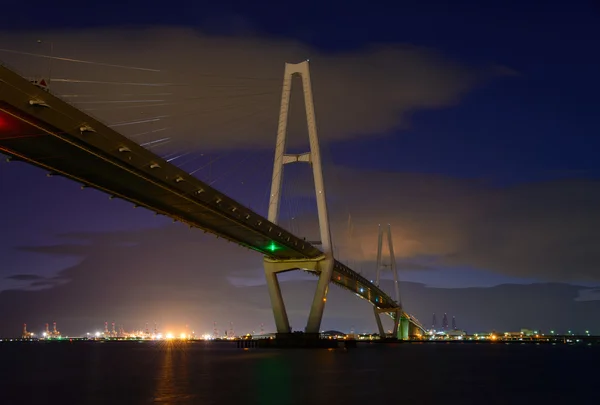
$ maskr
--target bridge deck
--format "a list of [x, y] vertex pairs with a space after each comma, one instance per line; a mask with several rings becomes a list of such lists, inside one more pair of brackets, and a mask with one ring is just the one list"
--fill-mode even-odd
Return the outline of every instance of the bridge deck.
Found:
[[[51, 174], [64, 176], [87, 186], [92, 187], [187, 224], [204, 230], [275, 259], [317, 258], [323, 253], [310, 243], [294, 235], [170, 163], [62, 100], [30, 83], [24, 78], [0, 65], [0, 152], [45, 169]], [[358, 294], [380, 308], [396, 308], [397, 304], [380, 289], [362, 276], [336, 260], [332, 282]]]
[[[313, 258], [322, 255], [318, 249], [228, 197], [72, 106], [31, 84], [16, 74], [4, 68], [0, 68], [0, 112], [2, 116], [0, 131], [0, 150], [53, 172], [120, 197], [157, 212], [206, 230], [237, 243], [275, 258]], [[37, 99], [45, 101], [48, 107], [30, 105], [30, 100]], [[92, 127], [95, 132], [80, 131], [81, 126]]]

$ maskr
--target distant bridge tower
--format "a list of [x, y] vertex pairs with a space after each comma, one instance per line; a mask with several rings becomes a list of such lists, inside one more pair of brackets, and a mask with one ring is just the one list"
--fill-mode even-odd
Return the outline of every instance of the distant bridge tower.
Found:
[[432, 326], [432, 330], [436, 330], [437, 320], [436, 318], [436, 314], [434, 313], [433, 312]]
[[[380, 313], [388, 313], [394, 318], [393, 336], [400, 339], [407, 339], [409, 332], [409, 320], [403, 316], [402, 306], [399, 288], [399, 281], [398, 276], [391, 230], [391, 226], [389, 223], [386, 228], [378, 227], [378, 243], [376, 267], [376, 276], [375, 285], [379, 287], [381, 275], [381, 270], [385, 267], [389, 266], [393, 274], [395, 294], [395, 299], [397, 307], [391, 310], [387, 309], [381, 310], [374, 307], [375, 315], [380, 336], [385, 337], [385, 332], [380, 317]], [[390, 264], [388, 265], [383, 263], [382, 254], [383, 254], [384, 234], [387, 234], [386, 241], [388, 248]]]
[[398, 276], [391, 231], [391, 226], [389, 223], [386, 229], [382, 229], [381, 225], [379, 225], [378, 234], [378, 247], [377, 252], [376, 275], [376, 281], [375, 283], [378, 287], [380, 283], [380, 276], [382, 267], [388, 266], [383, 264], [382, 260], [383, 242], [383, 237], [387, 232], [387, 243], [389, 251], [390, 261], [389, 266], [393, 274], [394, 281], [395, 297], [396, 302], [400, 309], [402, 306], [400, 297]]
[[44, 332], [46, 337], [50, 336], [49, 325], [47, 322], [45, 325], [45, 332]]
[[457, 326], [455, 316], [453, 316], [452, 319], [452, 328], [453, 330], [457, 330]]
[[[307, 333], [315, 334], [319, 333], [320, 326], [327, 296], [329, 283], [332, 277], [334, 261], [329, 220], [320, 153], [308, 60], [297, 64], [285, 63], [285, 69], [278, 127], [268, 215], [268, 221], [279, 224], [279, 210], [281, 197], [283, 174], [283, 168], [285, 164], [300, 162], [309, 163], [312, 167], [316, 195], [320, 234], [323, 256], [310, 261], [288, 261], [274, 260], [265, 256], [264, 263], [266, 279], [278, 333], [290, 333], [291, 331], [277, 276], [277, 273], [296, 269], [309, 268], [317, 272], [319, 277], [305, 331]], [[310, 147], [310, 151], [302, 154], [285, 154], [288, 117], [293, 76], [301, 77], [304, 97]]]

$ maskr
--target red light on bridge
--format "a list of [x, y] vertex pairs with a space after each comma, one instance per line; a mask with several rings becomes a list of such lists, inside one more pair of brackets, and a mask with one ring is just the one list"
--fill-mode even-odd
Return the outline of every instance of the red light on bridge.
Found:
[[0, 131], [4, 132], [15, 128], [15, 118], [5, 113], [4, 111], [0, 110]]
[[15, 122], [13, 117], [0, 110], [0, 139], [10, 138], [15, 135], [16, 129], [18, 127]]
[[27, 121], [22, 119], [7, 112], [6, 110], [0, 109], [0, 140], [3, 140], [17, 138], [24, 138], [44, 135], [43, 131], [37, 128]]

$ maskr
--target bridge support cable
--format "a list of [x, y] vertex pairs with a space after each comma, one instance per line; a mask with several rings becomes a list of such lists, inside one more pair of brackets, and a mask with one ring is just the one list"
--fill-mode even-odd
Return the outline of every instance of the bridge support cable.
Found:
[[[305, 330], [306, 333], [319, 333], [323, 313], [327, 296], [328, 287], [333, 275], [334, 263], [330, 226], [329, 221], [319, 145], [308, 61], [295, 64], [286, 64], [285, 68], [278, 127], [268, 215], [268, 220], [278, 225], [279, 219], [284, 164], [299, 162], [311, 163], [316, 196], [322, 250], [324, 254], [323, 259], [319, 261], [319, 277], [308, 320]], [[309, 139], [310, 151], [304, 154], [290, 155], [285, 153], [292, 79], [296, 75], [301, 76], [305, 105]], [[265, 272], [269, 280], [269, 265], [265, 264]], [[276, 302], [272, 302], [275, 310], [279, 297], [276, 297]], [[299, 267], [286, 267], [284, 268], [290, 271]], [[269, 290], [276, 293], [274, 284]], [[276, 318], [282, 315], [274, 313]]]
[[[227, 128], [228, 134], [237, 134], [246, 130], [244, 121], [248, 118], [265, 113], [268, 109], [266, 107], [258, 108], [254, 108], [233, 120], [229, 119], [228, 123], [230, 124]], [[161, 157], [168, 163], [182, 157], [192, 155], [188, 162], [197, 159], [192, 156], [197, 154], [198, 152], [193, 151], [197, 145], [192, 144], [182, 150], [180, 148], [169, 153], [160, 153]], [[162, 147], [169, 144], [173, 139], [163, 133], [159, 135], [162, 139], [144, 142], [138, 140], [134, 141], [147, 149], [152, 149]], [[193, 174], [207, 166], [211, 169], [213, 163], [229, 154], [227, 153], [218, 156], [210, 161], [209, 164], [204, 165], [189, 174]], [[166, 127], [139, 133], [133, 136], [141, 136], [167, 130], [173, 127]], [[194, 109], [173, 115], [179, 117], [189, 115], [196, 111], [199, 115], [207, 111], [199, 111], [196, 107]], [[258, 123], [262, 125], [268, 121], [269, 117], [267, 116]], [[230, 104], [226, 106], [227, 110], [231, 111], [236, 104]], [[211, 111], [223, 111], [223, 108], [217, 109], [212, 108]], [[208, 175], [208, 183], [212, 182], [212, 176]]]
[[[268, 105], [272, 107], [281, 91], [280, 79], [261, 77], [232, 76], [226, 73], [211, 74], [195, 73], [193, 83], [183, 82], [171, 72], [148, 68], [61, 57], [53, 54], [47, 55], [37, 52], [24, 52], [1, 48], [0, 53], [18, 54], [26, 57], [21, 64], [22, 69], [30, 70], [28, 66], [39, 66], [39, 64], [25, 64], [26, 60], [43, 58], [59, 62], [50, 87], [44, 84], [45, 90], [69, 99], [70, 103], [82, 111], [100, 113], [98, 120], [114, 125], [119, 125], [119, 130], [136, 134], [152, 132], [139, 130], [139, 126], [155, 125], [158, 121], [169, 121], [167, 126], [183, 124], [181, 117], [191, 116], [195, 119], [205, 113], [213, 125], [218, 117], [228, 114], [226, 110], [237, 105], [245, 109]], [[102, 79], [112, 70], [107, 68], [116, 68], [127, 76], [111, 81]], [[175, 139], [150, 145], [154, 148], [172, 147], [179, 140]], [[148, 143], [159, 139], [147, 135], [137, 143]], [[167, 110], [166, 114], [158, 115], [158, 108]], [[42, 75], [43, 79], [49, 83], [49, 78]], [[201, 124], [207, 127], [205, 118]], [[152, 116], [149, 120], [144, 119], [147, 115]], [[32, 69], [37, 73], [39, 67]], [[41, 86], [36, 79], [36, 85]], [[142, 109], [142, 112], [132, 111]]]
[[270, 185], [271, 169], [272, 169], [270, 159], [266, 159], [262, 155], [259, 159], [259, 164], [253, 173], [248, 172], [248, 176], [241, 181], [248, 191], [247, 194], [251, 194], [252, 198], [248, 203], [248, 207], [266, 218], [268, 209], [269, 195], [269, 191], [268, 186]]
[[69, 58], [61, 57], [52, 55], [47, 55], [38, 53], [26, 52], [1, 48], [0, 52], [16, 54], [35, 57], [48, 59], [66, 62], [70, 62], [93, 65], [97, 66], [115, 68], [134, 70], [140, 71], [155, 72], [161, 72], [161, 70], [144, 67], [129, 66], [105, 63], [94, 61], [85, 60]]
[[[213, 187], [243, 203], [247, 208], [253, 205], [248, 199], [248, 195], [254, 195], [253, 191], [258, 188], [262, 191], [265, 187], [265, 183], [270, 176], [270, 164], [265, 157], [264, 150], [251, 148], [248, 152], [241, 153], [237, 150], [230, 150], [207, 160], [208, 153], [195, 153], [182, 160], [177, 166], [181, 168], [185, 165], [189, 168], [193, 168], [193, 163], [202, 165], [191, 171], [189, 175], [194, 175]], [[267, 121], [263, 119], [251, 128], [239, 128], [238, 133], [265, 133]], [[247, 186], [258, 182], [262, 182], [254, 188]], [[228, 135], [234, 132], [229, 130]]]
[[282, 197], [286, 210], [289, 231], [294, 234], [300, 236], [307, 237], [301, 233], [300, 226], [301, 220], [306, 222], [307, 218], [298, 219], [302, 211], [300, 207], [302, 200], [303, 202], [302, 194], [302, 190], [300, 182], [300, 173], [291, 167], [286, 169], [286, 180], [283, 186]]
[[[247, 121], [261, 116], [264, 116], [255, 123], [256, 127], [262, 128], [272, 119], [266, 114], [269, 110], [269, 107], [256, 108], [253, 106], [243, 114], [237, 114], [235, 117], [227, 116], [217, 120], [212, 118], [211, 126], [216, 127], [205, 130], [207, 132], [218, 133], [219, 137], [225, 136], [228, 137], [236, 136], [248, 133], [248, 126]], [[197, 118], [205, 114], [209, 114], [212, 112], [221, 112], [238, 111], [233, 107], [236, 105], [228, 105], [226, 109], [216, 109], [200, 111], [201, 110], [190, 110], [184, 113], [177, 114], [172, 117], [180, 118], [186, 116], [193, 115]], [[186, 152], [190, 150], [196, 150], [204, 145], [206, 138], [194, 139], [194, 142], [189, 142], [185, 143], [182, 150], [171, 152], [178, 153]], [[177, 123], [172, 123], [174, 128]]]
[[[234, 154], [232, 150], [225, 153], [221, 153], [214, 157], [206, 151], [202, 152], [200, 146], [200, 141], [195, 141], [197, 142], [184, 144], [180, 142], [179, 147], [171, 148], [170, 153], [160, 153], [161, 157], [169, 163], [185, 156], [185, 158], [176, 162], [176, 166], [180, 168], [191, 163], [196, 162], [196, 168], [191, 167], [186, 170], [192, 175], [208, 167], [209, 175], [205, 176], [207, 182], [211, 185], [218, 181], [222, 182], [224, 178], [240, 166], [240, 161], [236, 160], [233, 164], [234, 167], [230, 164], [225, 165], [228, 173], [219, 173], [213, 177], [212, 169], [215, 163], [220, 160], [223, 164], [223, 159]], [[264, 107], [253, 111], [252, 111], [234, 119], [229, 119], [228, 124], [223, 131], [228, 135], [239, 135], [249, 131], [244, 121], [249, 118], [259, 115], [265, 115], [265, 117], [257, 122], [255, 126], [263, 131], [265, 126], [271, 120], [265, 113], [268, 109]], [[177, 140], [170, 138], [165, 138], [154, 141], [139, 144], [147, 148], [158, 147], [169, 144], [173, 140], [175, 144]], [[246, 160], [257, 153], [253, 151], [245, 155]], [[203, 162], [205, 157], [208, 157], [208, 163]]]
[[[336, 242], [334, 246], [334, 251], [338, 260], [342, 259], [346, 260], [349, 266], [355, 269], [358, 273], [362, 273], [362, 268], [361, 264], [365, 261], [365, 253], [362, 244], [355, 234], [354, 215], [356, 212], [351, 209], [351, 198], [347, 198], [345, 191], [343, 178], [340, 175], [340, 168], [336, 166], [331, 142], [325, 142], [323, 150], [324, 154], [323, 159], [323, 166], [327, 174], [328, 190], [336, 195], [335, 201], [337, 206], [334, 210], [334, 214], [339, 213], [338, 218], [331, 218], [332, 224], [340, 223], [339, 234], [343, 236], [340, 239], [335, 232], [336, 228], [334, 225], [334, 237]], [[337, 246], [341, 241], [341, 246]]]
[[[189, 108], [185, 111], [177, 112], [172, 114], [149, 117], [145, 119], [124, 121], [112, 124], [111, 127], [131, 126], [140, 125], [154, 125], [159, 122], [173, 129], [182, 124], [182, 118], [191, 117], [197, 119], [204, 116], [210, 118], [212, 126], [217, 126], [220, 131], [224, 131], [225, 123], [227, 131], [226, 135], [238, 134], [246, 129], [246, 121], [264, 115], [263, 119], [259, 121], [256, 125], [263, 125], [268, 122], [270, 118], [265, 114], [269, 109], [268, 107], [256, 108], [256, 105], [251, 105], [245, 114], [239, 114], [233, 118], [226, 113], [238, 111], [241, 108], [249, 106], [247, 104], [235, 103], [221, 106], [214, 106], [208, 109], [200, 107]], [[152, 131], [139, 132], [129, 137], [144, 135], [152, 133]], [[220, 120], [214, 117], [219, 114], [226, 114]], [[198, 140], [196, 143], [191, 144], [199, 147], [200, 142]], [[143, 139], [146, 141], [152, 141], [155, 139]]]

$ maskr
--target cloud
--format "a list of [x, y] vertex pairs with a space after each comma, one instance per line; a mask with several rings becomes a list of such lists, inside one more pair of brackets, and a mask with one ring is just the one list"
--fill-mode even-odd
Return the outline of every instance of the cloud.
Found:
[[[551, 181], [535, 182], [500, 187], [478, 179], [462, 179], [433, 174], [381, 172], [343, 167], [333, 167], [325, 174], [328, 191], [329, 208], [338, 258], [358, 268], [374, 268], [377, 249], [377, 224], [391, 224], [395, 252], [400, 268], [407, 270], [457, 268], [489, 271], [503, 275], [543, 281], [596, 283], [600, 281], [600, 214], [597, 209], [600, 204], [600, 182], [575, 178]], [[309, 239], [318, 238], [317, 217], [313, 211], [298, 212], [285, 206], [283, 222], [289, 229], [289, 216], [295, 216], [294, 222], [302, 224], [301, 233]], [[297, 178], [287, 177], [287, 181], [304, 182], [285, 197], [289, 200], [315, 199], [310, 177], [307, 173]], [[384, 252], [387, 256], [387, 245], [384, 240]]]
[[54, 278], [52, 279], [48, 279], [37, 281], [30, 283], [29, 288], [26, 289], [30, 291], [32, 290], [36, 290], [42, 288], [51, 288], [61, 284], [67, 283], [70, 280], [58, 278]]
[[599, 301], [600, 299], [600, 289], [596, 288], [592, 288], [594, 289], [583, 289], [579, 291], [579, 295], [576, 299], [576, 301]]
[[[324, 52], [295, 41], [252, 36], [209, 36], [190, 29], [164, 28], [160, 29], [116, 29], [23, 33], [2, 33], [0, 43], [1, 48], [33, 53], [48, 54], [66, 58], [156, 69], [161, 72], [152, 72], [88, 64], [42, 59], [0, 51], [1, 58], [27, 76], [51, 76], [51, 90], [109, 124], [156, 119], [150, 123], [116, 126], [119, 131], [141, 143], [170, 138], [162, 146], [153, 145], [159, 151], [198, 150], [204, 151], [219, 148], [271, 147], [275, 140], [284, 63], [302, 61], [310, 57], [317, 118], [321, 136], [330, 141], [365, 136], [377, 136], [409, 124], [409, 115], [416, 110], [447, 107], [456, 104], [464, 94], [488, 79], [507, 75], [510, 69], [493, 66], [483, 68], [463, 66], [442, 56], [433, 50], [404, 44], [378, 45], [341, 53]], [[289, 130], [291, 145], [300, 141], [300, 134], [307, 134], [300, 83], [295, 81], [292, 94]], [[78, 83], [69, 83], [58, 80], [83, 80], [87, 81], [154, 84], [149, 86]], [[139, 99], [156, 101], [145, 103], [124, 102]]]
[[20, 246], [16, 248], [17, 250], [37, 253], [57, 255], [62, 256], [67, 255], [80, 256], [84, 254], [89, 251], [88, 247], [76, 244], [69, 245], [63, 244], [56, 244], [58, 245], [40, 246]]
[[430, 265], [425, 264], [412, 261], [408, 261], [402, 260], [398, 261], [398, 259], [396, 264], [398, 271], [404, 270], [408, 270], [412, 271], [417, 270], [431, 270], [434, 268]]
[[69, 282], [70, 280], [60, 277], [61, 276], [48, 278], [39, 275], [31, 274], [15, 274], [10, 276], [5, 277], [5, 279], [18, 281], [27, 282], [26, 284], [22, 284], [17, 288], [29, 291], [34, 291], [42, 289], [55, 287], [61, 284]]
[[41, 276], [33, 274], [16, 274], [10, 276], [4, 277], [7, 279], [21, 281], [32, 281], [43, 280], [46, 278]]

